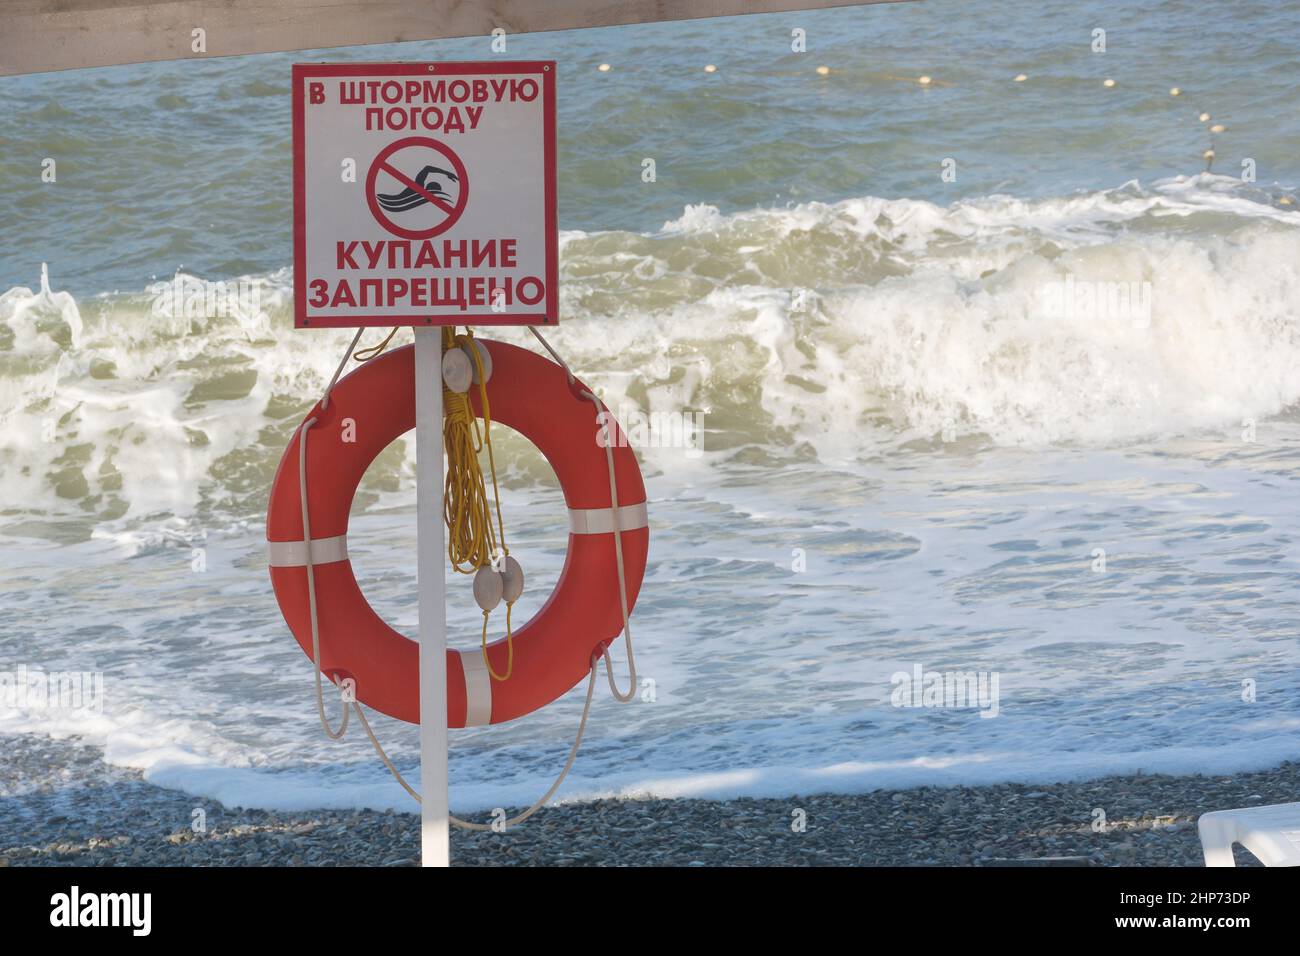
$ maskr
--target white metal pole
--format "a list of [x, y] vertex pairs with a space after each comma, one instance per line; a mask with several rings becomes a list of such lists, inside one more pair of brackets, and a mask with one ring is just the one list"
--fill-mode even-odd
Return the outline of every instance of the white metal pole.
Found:
[[443, 412], [441, 358], [441, 328], [415, 328], [415, 364], [417, 499], [417, 544], [421, 780], [421, 853], [423, 866], [449, 866], [447, 689], [443, 500]]

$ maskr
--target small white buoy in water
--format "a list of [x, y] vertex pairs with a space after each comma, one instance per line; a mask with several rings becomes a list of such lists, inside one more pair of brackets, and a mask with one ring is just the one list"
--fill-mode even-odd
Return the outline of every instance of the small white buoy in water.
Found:
[[1108, 78], [1103, 81], [1103, 86], [1107, 88], [1113, 88], [1116, 84], [1115, 79]]
[[502, 574], [494, 569], [489, 565], [484, 565], [476, 572], [473, 583], [473, 589], [475, 600], [483, 611], [490, 611], [496, 608], [502, 600], [504, 582]]
[[830, 68], [824, 65], [816, 67], [816, 72], [820, 75], [824, 76], [830, 74]]
[[442, 360], [442, 377], [447, 388], [455, 393], [462, 394], [468, 391], [473, 377], [472, 363], [467, 354], [459, 349], [451, 349], [444, 354]]
[[524, 576], [521, 565], [511, 556], [506, 556], [503, 569], [500, 573], [503, 581], [503, 599], [509, 604], [513, 604], [522, 594], [524, 587]]
[[918, 83], [924, 86], [929, 85], [932, 81], [930, 76], [926, 75], [923, 75], [918, 78]]
[[714, 64], [709, 64], [704, 67], [704, 71], [707, 73], [712, 73], [716, 72], [717, 68]]
[[1023, 82], [1027, 80], [1027, 75], [1022, 73], [1015, 76], [1013, 81], [1018, 83]]
[[1221, 124], [1216, 124], [1210, 127], [1210, 131], [1213, 133], [1221, 133], [1226, 131], [1226, 126]]
[[1199, 120], [1204, 123], [1210, 121], [1210, 114], [1204, 112], [1199, 115]]
[[1181, 96], [1181, 89], [1176, 86], [1169, 89], [1169, 94], [1174, 97]]
[[598, 71], [603, 72], [609, 72], [611, 68], [611, 65], [607, 63], [602, 63], [597, 66]]
[[1207, 149], [1203, 154], [1203, 158], [1207, 160], [1212, 160], [1216, 155], [1214, 149]]

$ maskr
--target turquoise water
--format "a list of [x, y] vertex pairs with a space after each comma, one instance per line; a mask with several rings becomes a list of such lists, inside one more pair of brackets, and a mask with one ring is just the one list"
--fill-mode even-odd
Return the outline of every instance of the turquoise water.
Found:
[[[651, 563], [635, 619], [639, 666], [651, 692], [624, 708], [602, 698], [567, 793], [725, 794], [1254, 767], [1300, 757], [1300, 598], [1295, 495], [1300, 468], [1300, 4], [921, 3], [509, 38], [508, 57], [559, 61], [562, 323], [552, 339], [617, 413], [703, 414], [704, 446], [639, 448], [651, 498]], [[292, 331], [288, 65], [302, 60], [489, 59], [487, 39], [157, 64], [0, 80], [0, 632], [0, 666], [104, 672], [104, 710], [90, 714], [0, 704], [0, 730], [81, 734], [160, 783], [242, 804], [406, 806], [362, 736], [327, 742], [314, 724], [310, 666], [286, 631], [266, 580], [262, 524], [268, 487], [285, 443], [332, 373], [348, 334]], [[468, 809], [532, 800], [562, 763], [581, 706], [578, 691], [522, 722], [453, 734], [453, 804]], [[351, 550], [366, 593], [396, 627], [415, 634], [413, 447], [401, 440], [370, 471], [353, 514]], [[505, 512], [530, 581], [522, 612], [540, 608], [564, 556], [563, 506], [544, 462], [504, 435]], [[998, 718], [971, 709], [894, 707], [895, 675], [917, 667], [999, 675]], [[190, 318], [158, 314], [148, 285], [178, 275], [253, 283], [257, 308]], [[1066, 282], [1137, 284], [1149, 298], [1141, 316], [1050, 314], [1050, 296]], [[477, 614], [461, 580], [450, 581], [453, 644], [473, 646]], [[381, 719], [380, 729], [403, 767], [416, 760], [414, 731]], [[790, 52], [793, 28], [807, 30], [807, 53]], [[40, 181], [44, 158], [57, 161], [57, 182]], [[1091, 52], [1093, 29], [1106, 29], [1106, 53]], [[641, 181], [643, 159], [655, 159], [656, 182]]]
[[[1221, 171], [1238, 176], [1242, 157], [1255, 159], [1260, 183], [1295, 183], [1300, 173], [1300, 118], [1294, 108], [1300, 3], [963, 3], [928, 2], [511, 37], [507, 57], [559, 61], [560, 221], [566, 229], [653, 231], [695, 202], [716, 205], [722, 212], [869, 196], [940, 202], [1003, 192], [1024, 198], [1056, 196], [1201, 171], [1210, 136], [1196, 117], [1205, 110], [1229, 129], [1215, 140]], [[134, 289], [182, 267], [207, 278], [272, 272], [290, 259], [289, 64], [300, 60], [490, 59], [486, 38], [289, 54], [144, 65], [6, 79], [0, 86], [0, 142], [4, 143], [0, 198], [7, 240], [0, 252], [0, 289], [35, 282], [42, 262], [51, 262], [58, 285], [80, 295]], [[40, 184], [40, 161], [56, 157], [61, 177], [54, 188]], [[640, 182], [641, 160], [655, 157], [660, 177], [653, 186]], [[791, 53], [791, 29], [807, 30], [807, 53]], [[940, 163], [957, 159], [957, 181], [940, 182]], [[1093, 29], [1106, 29], [1106, 53], [1091, 52]], [[909, 81], [931, 75], [929, 89]]]

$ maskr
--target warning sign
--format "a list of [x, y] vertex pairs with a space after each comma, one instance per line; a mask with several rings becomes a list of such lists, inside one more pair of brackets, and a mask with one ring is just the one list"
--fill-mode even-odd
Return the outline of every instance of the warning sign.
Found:
[[548, 62], [412, 64], [302, 64], [293, 66], [294, 103], [295, 323], [298, 327], [549, 324], [557, 322], [558, 246], [556, 199], [554, 63]]

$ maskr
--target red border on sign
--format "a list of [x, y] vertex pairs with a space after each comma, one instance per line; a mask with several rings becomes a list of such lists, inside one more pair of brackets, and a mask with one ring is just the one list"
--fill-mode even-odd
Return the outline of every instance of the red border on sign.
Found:
[[[493, 326], [514, 325], [554, 325], [558, 323], [558, 240], [555, 61], [463, 62], [435, 63], [293, 64], [292, 69], [293, 100], [292, 109], [293, 170], [294, 322], [296, 328], [314, 328], [469, 325]], [[547, 292], [543, 312], [507, 314], [487, 312], [453, 314], [313, 316], [307, 313], [305, 174], [305, 79], [316, 77], [429, 75], [487, 74], [538, 74], [541, 81], [543, 107]]]

